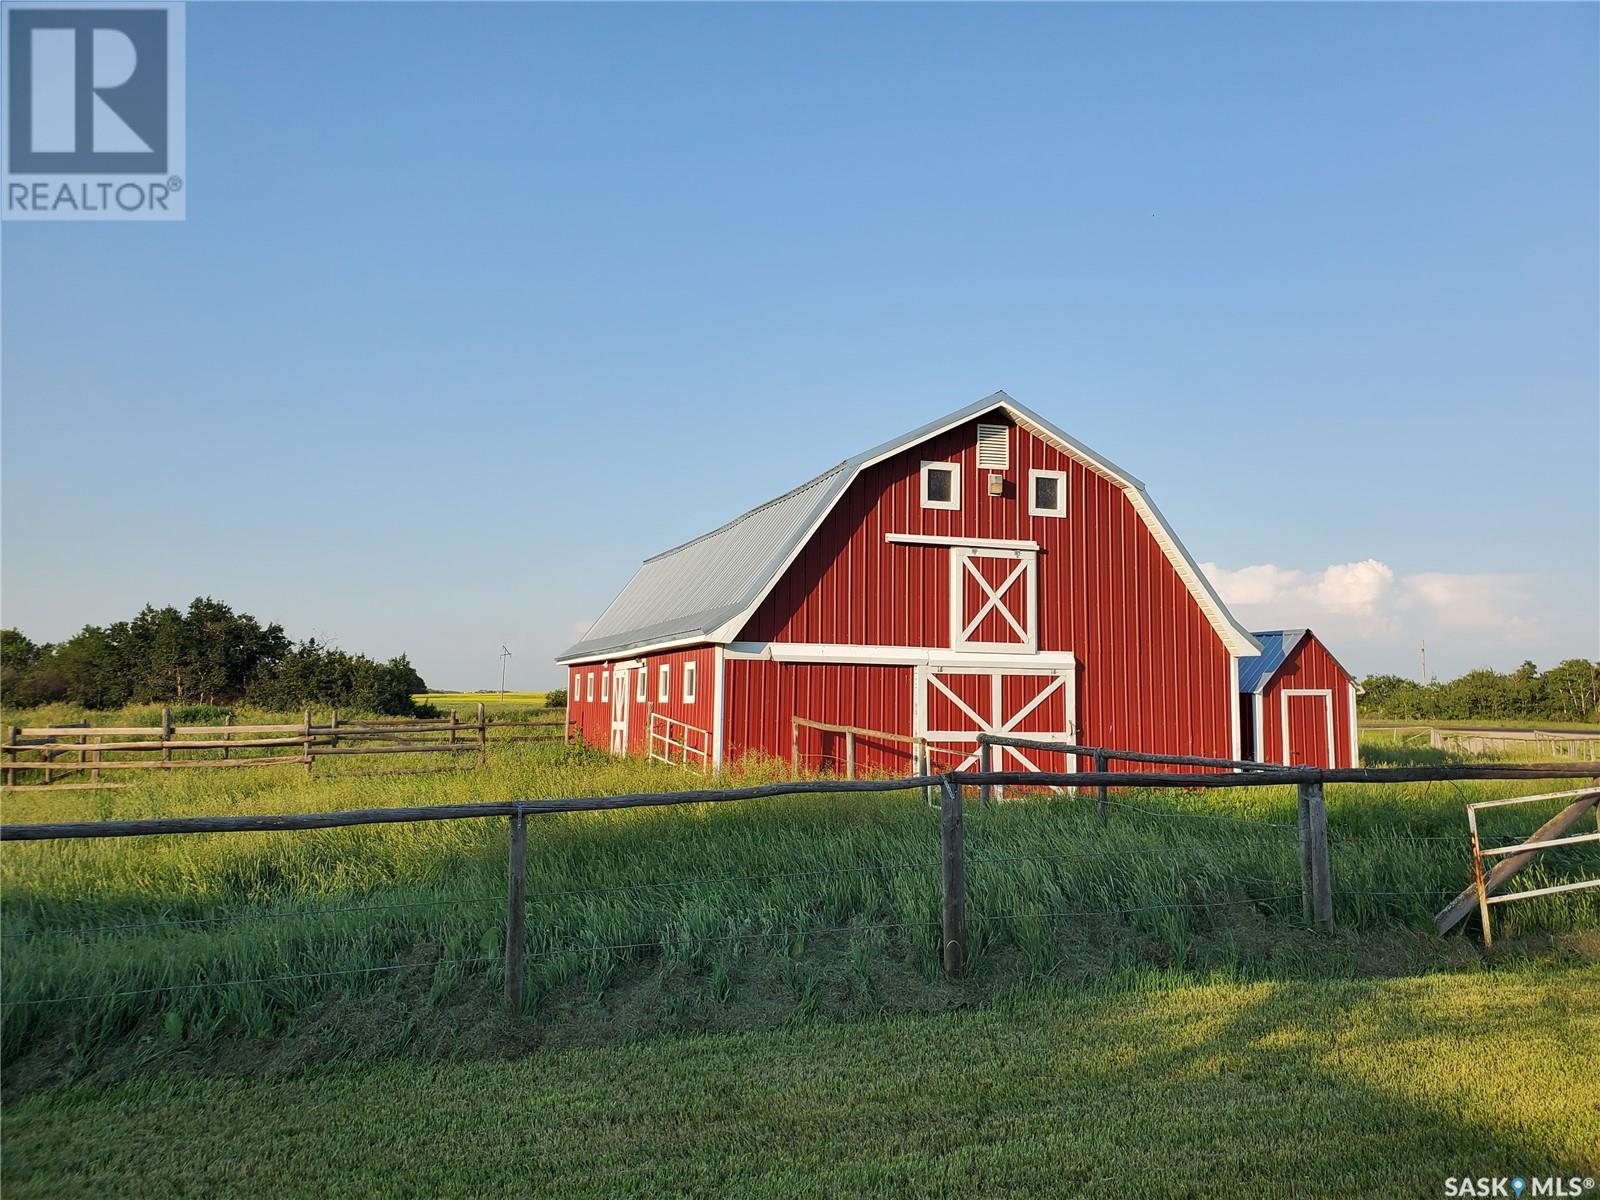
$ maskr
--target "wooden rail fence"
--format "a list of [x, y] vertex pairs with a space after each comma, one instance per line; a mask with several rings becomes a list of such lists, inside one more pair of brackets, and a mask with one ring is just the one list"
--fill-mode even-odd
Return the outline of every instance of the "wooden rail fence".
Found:
[[[402, 754], [448, 755], [475, 754], [481, 766], [491, 743], [559, 741], [565, 725], [560, 721], [504, 721], [487, 717], [484, 703], [477, 704], [476, 720], [462, 721], [456, 710], [437, 718], [341, 721], [337, 709], [330, 710], [327, 724], [314, 724], [312, 710], [305, 710], [302, 721], [292, 724], [233, 724], [230, 716], [219, 726], [174, 725], [169, 707], [162, 710], [160, 726], [92, 726], [10, 727], [0, 751], [0, 783], [6, 791], [127, 787], [126, 783], [102, 782], [102, 772], [144, 770], [221, 769], [298, 764], [311, 771], [318, 758]], [[495, 730], [516, 729], [551, 729], [550, 735], [490, 737]], [[41, 772], [41, 784], [16, 783], [18, 772]], [[88, 774], [88, 782], [55, 783], [57, 774]], [[152, 762], [106, 755], [159, 755]], [[202, 752], [207, 757], [174, 758], [174, 753]], [[23, 760], [22, 754], [39, 754], [39, 760]]]
[[[967, 786], [1021, 785], [1054, 787], [1185, 788], [1248, 788], [1293, 784], [1299, 790], [1302, 915], [1314, 926], [1332, 932], [1334, 885], [1328, 862], [1327, 822], [1321, 794], [1325, 783], [1385, 784], [1458, 780], [1531, 780], [1557, 778], [1600, 779], [1600, 766], [1580, 763], [1495, 764], [1400, 768], [1277, 768], [1267, 776], [1256, 770], [1196, 774], [1103, 771], [1049, 774], [1019, 771], [960, 772], [881, 779], [799, 781], [747, 787], [534, 801], [510, 801], [301, 814], [157, 818], [133, 820], [0, 825], [0, 842], [115, 838], [157, 835], [285, 831], [458, 819], [510, 818], [505, 959], [506, 997], [514, 1012], [522, 1010], [524, 981], [527, 819], [545, 814], [730, 802], [792, 795], [885, 792], [937, 788], [940, 793], [940, 820], [943, 965], [949, 978], [960, 978], [968, 960], [964, 791]], [[1106, 757], [1123, 757], [1106, 749]]]

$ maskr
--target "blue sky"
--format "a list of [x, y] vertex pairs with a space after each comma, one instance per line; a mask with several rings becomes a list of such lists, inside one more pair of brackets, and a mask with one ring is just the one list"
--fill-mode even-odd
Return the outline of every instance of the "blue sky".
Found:
[[43, 639], [202, 593], [375, 656], [406, 651], [435, 686], [490, 686], [506, 641], [514, 687], [552, 683], [551, 657], [603, 608], [643, 556], [696, 535], [854, 452], [1002, 388], [1138, 475], [1248, 624], [1317, 626], [1353, 670], [1413, 673], [1421, 637], [1435, 673], [1600, 654], [1600, 317], [1598, 9], [1592, 5], [1313, 6], [517, 6], [191, 4], [188, 17], [188, 220], [182, 223], [8, 224], [3, 231], [3, 620]]

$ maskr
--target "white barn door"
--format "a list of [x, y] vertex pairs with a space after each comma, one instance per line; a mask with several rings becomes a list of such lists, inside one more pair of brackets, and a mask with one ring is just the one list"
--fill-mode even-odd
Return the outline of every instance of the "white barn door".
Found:
[[1030, 654], [1038, 652], [1037, 557], [1034, 550], [952, 546], [950, 553], [950, 644], [952, 650]]
[[[913, 726], [917, 737], [927, 740], [932, 771], [975, 770], [978, 764], [978, 733], [1002, 734], [1053, 741], [1073, 742], [1076, 736], [1074, 671], [1071, 666], [1046, 668], [929, 665], [916, 668]], [[995, 770], [1075, 770], [1075, 757], [1065, 756], [1065, 764], [1047, 762], [1041, 767], [1042, 752], [996, 746], [992, 759]]]
[[611, 684], [611, 750], [613, 754], [626, 755], [628, 751], [629, 709], [630, 688], [627, 669], [618, 667], [614, 672]]

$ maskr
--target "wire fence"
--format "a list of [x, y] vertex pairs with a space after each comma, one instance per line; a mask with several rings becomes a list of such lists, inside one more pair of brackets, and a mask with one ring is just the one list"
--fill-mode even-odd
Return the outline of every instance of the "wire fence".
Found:
[[[1074, 843], [1063, 849], [986, 844], [988, 818], [964, 818], [972, 787], [987, 780], [1014, 784], [1016, 773], [992, 772], [825, 784], [796, 783], [680, 795], [461, 806], [450, 817], [509, 816], [512, 832], [507, 892], [402, 900], [272, 908], [55, 927], [13, 924], [38, 918], [9, 904], [3, 942], [15, 947], [75, 939], [143, 937], [155, 931], [230, 930], [283, 922], [305, 927], [321, 918], [373, 918], [370, 928], [410, 914], [505, 906], [506, 921], [461, 923], [456, 942], [502, 943], [495, 953], [425, 955], [412, 961], [210, 978], [218, 962], [180, 961], [178, 969], [207, 977], [171, 979], [145, 986], [6, 998], [5, 1009], [130, 1001], [176, 993], [261, 988], [388, 976], [411, 970], [458, 971], [504, 977], [513, 1008], [522, 1008], [521, 977], [528, 963], [700, 954], [712, 947], [759, 941], [794, 943], [814, 937], [896, 934], [942, 949], [947, 973], [959, 979], [969, 958], [968, 926], [990, 941], [1028, 922], [1105, 921], [1170, 913], [1188, 920], [1253, 910], [1290, 927], [1331, 927], [1331, 892], [1326, 920], [1311, 901], [1315, 888], [1329, 879], [1328, 850], [1423, 853], [1463, 839], [1434, 834], [1375, 832], [1329, 838], [1320, 809], [1320, 783], [1293, 780], [1302, 800], [1299, 822], [1134, 803], [1119, 796], [1101, 804], [1136, 821], [1109, 823], [1079, 820], [1058, 832]], [[526, 891], [525, 829], [529, 819], [543, 813], [774, 795], [920, 788], [939, 794], [939, 854], [767, 871], [728, 872]], [[520, 921], [529, 910], [558, 913], [572, 901], [686, 893], [696, 902], [717, 889], [740, 888], [749, 902], [759, 889], [851, 879], [851, 919], [818, 924], [820, 887], [785, 895], [789, 907], [721, 907], [687, 913], [669, 903], [643, 905], [633, 915], [650, 935], [617, 941], [584, 936], [555, 919], [528, 936]], [[1452, 895], [1451, 886], [1405, 888], [1341, 886], [1342, 901], [1401, 901]], [[1092, 785], [1109, 772], [1036, 778], [1046, 787]], [[750, 923], [758, 927], [713, 933], [694, 923]], [[36, 840], [13, 826], [0, 826], [0, 839]], [[51, 837], [104, 836], [53, 825]], [[1064, 870], [1080, 863], [1100, 868], [1092, 879]], [[355, 824], [354, 814], [320, 814], [331, 824]], [[1162, 865], [1160, 878], [1133, 870], [1140, 863]], [[125, 822], [116, 836], [140, 836], [139, 822]], [[170, 833], [185, 819], [164, 819], [153, 832]], [[1169, 888], [1171, 898], [1145, 899], [1155, 884]], [[1027, 867], [1048, 868], [1049, 879], [1026, 878]], [[425, 932], [402, 918], [394, 932]], [[1141, 785], [1161, 787], [1161, 775], [1144, 775]], [[1253, 775], [1248, 787], [1282, 784]], [[964, 841], [969, 828], [979, 843], [969, 854]], [[1320, 852], [1310, 835], [1322, 820]], [[1241, 835], [1219, 838], [1213, 831], [1225, 827]], [[263, 829], [324, 826], [264, 824]], [[518, 824], [525, 832], [519, 859]], [[1152, 840], [1128, 846], [1129, 836]], [[222, 829], [242, 828], [232, 817]]]

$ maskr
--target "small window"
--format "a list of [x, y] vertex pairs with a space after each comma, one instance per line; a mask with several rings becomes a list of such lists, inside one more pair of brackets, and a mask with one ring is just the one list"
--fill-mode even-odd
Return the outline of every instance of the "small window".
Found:
[[647, 700], [647, 681], [645, 668], [641, 666], [635, 670], [636, 683], [635, 694], [636, 701], [643, 703]]
[[610, 699], [610, 675], [609, 671], [601, 672], [601, 677], [600, 681], [601, 691], [600, 698], [602, 703], [608, 703]]
[[594, 699], [594, 694], [595, 676], [593, 672], [587, 673], [586, 692], [585, 700], [591, 703]]
[[664, 703], [670, 700], [670, 664], [662, 664], [659, 669], [658, 701]]
[[921, 503], [924, 508], [953, 510], [960, 508], [960, 479], [958, 465], [946, 462], [923, 462], [921, 468]]
[[694, 661], [685, 662], [683, 677], [683, 703], [692, 704], [696, 702], [697, 665]]
[[1064, 517], [1066, 510], [1066, 498], [1067, 480], [1065, 471], [1034, 470], [1030, 474], [1030, 514], [1036, 516]]

